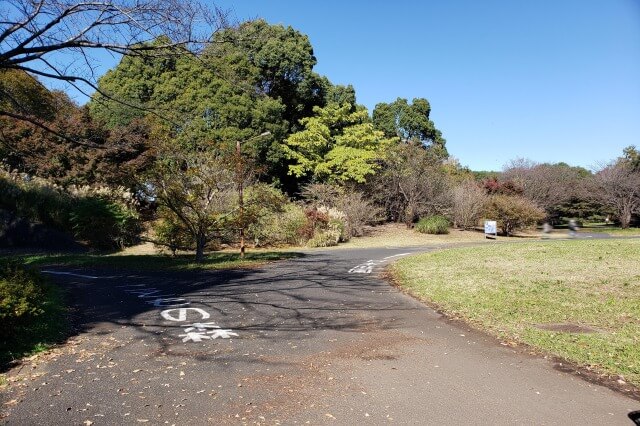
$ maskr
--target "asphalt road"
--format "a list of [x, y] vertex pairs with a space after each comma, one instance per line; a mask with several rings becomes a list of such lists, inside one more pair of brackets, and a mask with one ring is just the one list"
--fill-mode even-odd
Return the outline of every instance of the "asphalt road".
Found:
[[387, 263], [416, 249], [376, 249], [312, 252], [301, 258], [250, 270], [182, 273], [129, 273], [84, 269], [51, 270], [53, 279], [71, 289], [77, 306], [79, 329], [76, 335], [50, 356], [25, 363], [21, 369], [9, 372], [10, 388], [2, 394], [3, 422], [10, 425], [243, 424], [386, 424], [582, 424], [631, 425], [626, 413], [640, 408], [640, 402], [601, 386], [585, 381], [551, 361], [525, 353], [443, 317], [384, 282], [378, 274]]

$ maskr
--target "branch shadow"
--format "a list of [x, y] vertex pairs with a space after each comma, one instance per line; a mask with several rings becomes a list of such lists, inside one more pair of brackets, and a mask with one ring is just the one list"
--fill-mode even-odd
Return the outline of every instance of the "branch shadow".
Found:
[[[391, 330], [402, 324], [398, 319], [402, 311], [414, 309], [396, 297], [397, 291], [383, 282], [365, 274], [348, 274], [352, 262], [327, 253], [315, 253], [293, 260], [287, 260], [257, 268], [209, 271], [165, 272], [77, 268], [57, 268], [57, 272], [76, 273], [85, 277], [69, 275], [52, 275], [52, 280], [67, 290], [74, 308], [74, 326], [66, 339], [86, 333], [98, 336], [106, 335], [121, 327], [133, 327], [138, 336], [152, 343], [156, 354], [164, 356], [188, 356], [201, 361], [221, 360], [221, 354], [193, 347], [193, 342], [182, 342], [185, 327], [196, 322], [210, 322], [239, 334], [237, 338], [267, 343], [273, 341], [302, 341], [313, 338], [316, 333], [335, 331], [347, 333], [361, 333], [374, 330]], [[209, 319], [190, 315], [185, 321], [167, 321], [160, 314], [164, 309], [197, 308], [209, 314]], [[159, 299], [158, 307], [151, 304]]]

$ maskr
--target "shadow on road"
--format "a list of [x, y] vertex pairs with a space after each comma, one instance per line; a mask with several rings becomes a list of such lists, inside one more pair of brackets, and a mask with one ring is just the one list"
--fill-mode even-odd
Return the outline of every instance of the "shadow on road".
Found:
[[[340, 253], [313, 253], [299, 259], [280, 262], [259, 268], [215, 271], [169, 272], [130, 271], [126, 272], [84, 268], [46, 269], [67, 274], [51, 274], [52, 279], [67, 290], [73, 307], [74, 326], [70, 337], [87, 333], [97, 336], [108, 335], [121, 328], [131, 328], [138, 338], [154, 343], [158, 354], [179, 355], [187, 350], [198, 359], [219, 358], [220, 354], [196, 351], [181, 340], [185, 327], [192, 322], [209, 322], [238, 334], [240, 339], [272, 339], [275, 333], [280, 339], [301, 341], [315, 333], [328, 330], [350, 332], [393, 329], [399, 325], [399, 311], [408, 310], [406, 302], [399, 299], [396, 290], [369, 275], [347, 273], [354, 262], [339, 257]], [[168, 321], [161, 316], [163, 309], [198, 308], [211, 316], [205, 319], [191, 317], [182, 322]], [[379, 297], [386, 293], [391, 297]]]

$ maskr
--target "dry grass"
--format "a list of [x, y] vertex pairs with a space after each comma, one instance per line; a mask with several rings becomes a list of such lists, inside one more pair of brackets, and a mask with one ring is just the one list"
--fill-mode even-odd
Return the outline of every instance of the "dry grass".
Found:
[[[449, 234], [438, 235], [424, 234], [417, 232], [413, 229], [408, 229], [404, 224], [394, 223], [388, 223], [383, 225], [366, 228], [364, 237], [354, 237], [349, 241], [328, 249], [355, 249], [362, 248], [397, 247], [444, 246], [457, 243], [474, 243], [491, 242], [492, 240], [486, 239], [482, 231], [465, 231], [451, 228]], [[150, 243], [146, 243], [131, 247], [112, 255], [146, 255], [169, 254], [168, 250], [157, 247]], [[519, 232], [516, 237], [507, 237], [499, 236], [496, 241], [519, 241], [525, 239], [538, 239], [542, 238], [541, 232], [533, 230]], [[289, 247], [247, 248], [253, 252], [276, 252], [303, 249], [309, 251], [309, 247], [304, 246], [300, 247]], [[567, 238], [567, 233], [562, 231], [554, 231], [549, 235], [549, 239], [558, 239]], [[238, 248], [228, 248], [221, 251], [228, 253], [236, 252]], [[183, 255], [187, 255], [191, 252], [179, 252]], [[328, 248], [319, 248], [325, 250]]]
[[412, 229], [408, 229], [402, 224], [392, 223], [366, 229], [366, 235], [362, 237], [354, 237], [348, 242], [341, 244], [335, 248], [353, 249], [358, 248], [391, 247], [430, 246], [443, 244], [487, 241], [482, 232], [468, 231], [464, 231], [452, 229], [449, 234], [437, 235], [423, 234], [419, 233]]

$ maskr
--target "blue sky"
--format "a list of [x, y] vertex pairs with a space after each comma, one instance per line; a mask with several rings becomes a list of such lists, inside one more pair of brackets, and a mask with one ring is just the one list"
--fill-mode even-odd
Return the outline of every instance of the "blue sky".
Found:
[[540, 162], [564, 162], [589, 168], [620, 156], [624, 147], [630, 145], [640, 146], [640, 0], [547, 0], [525, 1], [503, 0], [349, 1], [237, 0], [216, 2], [220, 6], [233, 10], [239, 20], [261, 17], [271, 23], [291, 26], [309, 36], [318, 60], [315, 70], [335, 83], [354, 85], [360, 103], [372, 110], [377, 103], [392, 101], [397, 98], [426, 97], [432, 105], [432, 119], [445, 136], [449, 153], [474, 170], [499, 170], [510, 160], [521, 157]]
[[[431, 102], [433, 120], [446, 139], [449, 153], [472, 170], [500, 170], [510, 159], [525, 158], [539, 162], [565, 162], [572, 165], [595, 168], [620, 156], [624, 147], [634, 145], [640, 148], [640, 0], [426, 0], [422, 1], [328, 0], [313, 2], [296, 0], [219, 0], [215, 4], [230, 11], [240, 21], [261, 17], [271, 23], [290, 26], [309, 36], [318, 62], [315, 70], [337, 84], [353, 84], [359, 101], [372, 112], [377, 103], [403, 98], [425, 97]], [[117, 58], [100, 55], [97, 69], [100, 74], [116, 64]], [[87, 98], [70, 93], [82, 104]]]

